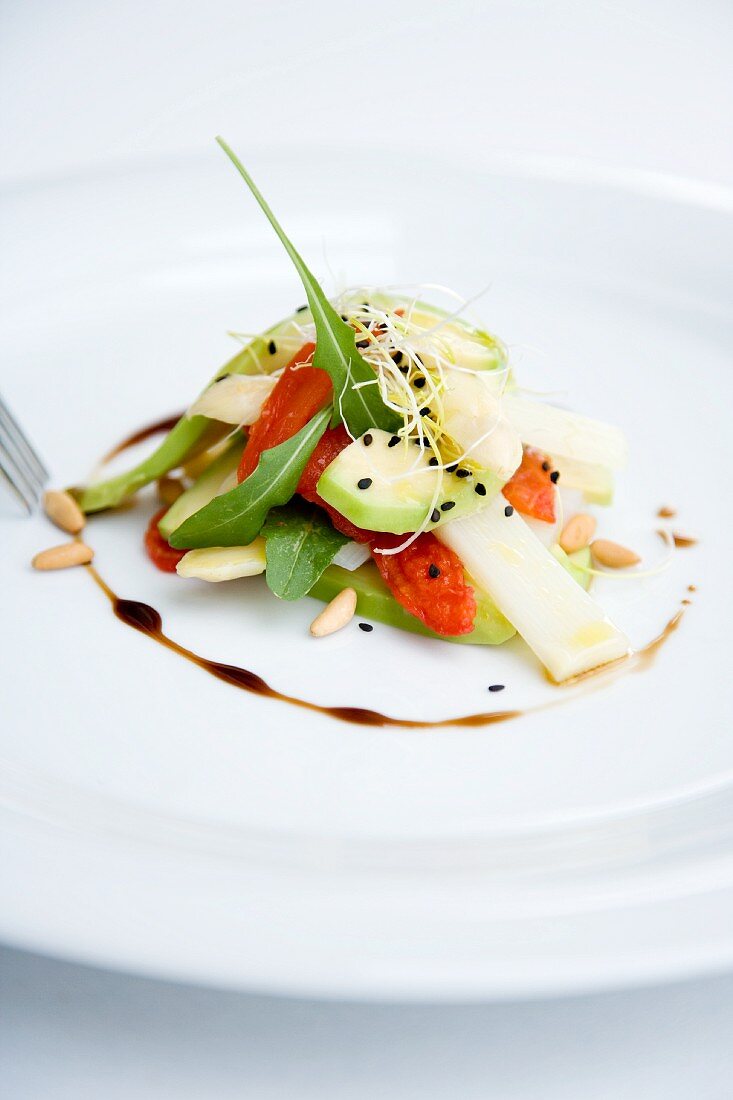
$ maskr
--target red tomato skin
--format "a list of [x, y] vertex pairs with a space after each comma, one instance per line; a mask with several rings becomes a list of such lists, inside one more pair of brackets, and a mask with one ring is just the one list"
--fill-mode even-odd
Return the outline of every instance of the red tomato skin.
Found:
[[[518, 469], [502, 490], [505, 498], [518, 512], [549, 523], [555, 523], [555, 487], [550, 478], [551, 468], [549, 460], [541, 451], [528, 447], [524, 449], [522, 461]], [[548, 468], [543, 470], [543, 463]]]
[[374, 537], [374, 532], [364, 530], [355, 525], [321, 498], [316, 489], [317, 484], [323, 472], [352, 441], [343, 424], [335, 428], [326, 430], [310, 457], [301, 477], [296, 491], [305, 499], [319, 506], [328, 514], [335, 529], [346, 536], [358, 542], [365, 543], [370, 542]]
[[[255, 470], [261, 451], [278, 445], [296, 434], [330, 398], [332, 393], [332, 384], [326, 372], [314, 367], [303, 366], [312, 360], [316, 347], [315, 343], [307, 343], [297, 352], [284, 371], [266, 402], [258, 419], [250, 428], [248, 440], [244, 450], [238, 471], [238, 479], [240, 483]], [[405, 312], [401, 307], [394, 312], [401, 317]], [[348, 521], [342, 517], [343, 523], [348, 525]], [[329, 510], [326, 504], [320, 505]]]
[[145, 533], [144, 540], [145, 548], [150, 559], [159, 570], [170, 573], [176, 572], [176, 567], [187, 551], [175, 549], [163, 538], [158, 529], [158, 524], [168, 508], [161, 508], [151, 519]]
[[[324, 371], [307, 365], [313, 356], [316, 345], [309, 343], [299, 350], [285, 369], [264, 406], [261, 415], [251, 428], [238, 470], [238, 479], [240, 483], [255, 469], [261, 452], [287, 440], [305, 425], [318, 410], [330, 399], [332, 388], [330, 379]], [[301, 478], [298, 490], [301, 496], [325, 510], [336, 529], [346, 536], [360, 542], [369, 542], [373, 535], [353, 524], [320, 498], [316, 490], [317, 483], [324, 469], [352, 441], [341, 424], [335, 429], [327, 430], [311, 456]]]
[[[409, 612], [437, 634], [455, 636], [470, 633], [473, 628], [477, 609], [473, 589], [467, 584], [461, 562], [455, 553], [436, 539], [432, 533], [423, 533], [409, 547], [394, 556], [375, 553], [374, 548], [392, 548], [404, 541], [405, 536], [380, 534], [375, 537], [372, 554], [379, 571], [396, 600]], [[438, 576], [430, 576], [431, 565], [439, 570]]]
[[310, 342], [301, 348], [286, 367], [264, 405], [260, 416], [251, 428], [238, 470], [238, 481], [242, 482], [256, 467], [262, 451], [274, 447], [295, 435], [330, 398], [332, 390], [330, 378], [323, 370], [307, 365], [312, 358], [316, 345]]

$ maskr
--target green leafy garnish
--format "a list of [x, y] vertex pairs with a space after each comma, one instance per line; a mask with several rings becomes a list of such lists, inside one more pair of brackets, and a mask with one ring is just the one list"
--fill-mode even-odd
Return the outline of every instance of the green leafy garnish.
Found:
[[266, 581], [272, 592], [281, 599], [296, 600], [307, 594], [333, 560], [340, 548], [350, 540], [333, 528], [324, 513], [317, 507], [294, 500], [287, 506], [274, 509], [269, 513], [261, 532], [266, 540]]
[[255, 470], [235, 488], [216, 498], [189, 518], [173, 532], [169, 540], [172, 547], [182, 549], [216, 546], [247, 546], [259, 533], [270, 509], [288, 502], [295, 492], [301, 475], [310, 456], [328, 424], [331, 410], [329, 406], [320, 411], [296, 434], [281, 444], [262, 452]]
[[132, 469], [105, 481], [77, 490], [72, 490], [82, 510], [87, 514], [118, 506], [124, 499], [213, 444], [227, 432], [227, 427], [202, 416], [195, 416], [191, 418], [182, 418], [153, 453]]
[[[359, 437], [372, 426], [392, 432], [402, 424], [401, 419], [383, 403], [375, 379], [375, 372], [361, 356], [356, 346], [356, 334], [353, 328], [343, 321], [326, 297], [322, 289], [288, 238], [252, 179], [233, 151], [220, 136], [217, 141], [239, 172], [285, 247], [301, 279], [313, 317], [316, 329], [316, 348], [312, 365], [325, 371], [331, 378], [334, 390], [334, 410], [332, 427], [344, 420], [352, 435]], [[370, 383], [361, 388], [354, 388], [357, 383]]]

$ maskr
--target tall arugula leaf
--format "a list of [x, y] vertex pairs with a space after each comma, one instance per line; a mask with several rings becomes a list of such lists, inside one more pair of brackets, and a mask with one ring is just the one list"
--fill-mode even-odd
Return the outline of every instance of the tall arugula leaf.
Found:
[[[285, 233], [252, 179], [236, 155], [220, 136], [217, 141], [241, 175], [287, 251], [302, 281], [315, 324], [317, 337], [313, 365], [327, 372], [331, 378], [334, 390], [334, 409], [332, 427], [344, 419], [353, 436], [359, 436], [372, 427], [393, 431], [402, 424], [400, 418], [384, 405], [376, 385], [374, 371], [360, 355], [356, 346], [356, 334], [353, 328], [343, 321], [326, 297], [322, 289]], [[373, 383], [360, 389], [354, 388], [354, 383], [368, 382]]]
[[216, 546], [248, 545], [259, 533], [270, 509], [288, 502], [295, 492], [305, 465], [327, 426], [332, 408], [328, 406], [317, 413], [299, 432], [283, 443], [262, 452], [255, 470], [235, 488], [216, 498], [189, 518], [174, 531], [169, 540], [173, 547], [183, 549]]
[[315, 506], [292, 500], [287, 506], [274, 509], [269, 513], [261, 532], [266, 540], [266, 578], [268, 586], [275, 595], [286, 600], [296, 600], [307, 594], [330, 564], [340, 548], [349, 540], [334, 529], [323, 512]]

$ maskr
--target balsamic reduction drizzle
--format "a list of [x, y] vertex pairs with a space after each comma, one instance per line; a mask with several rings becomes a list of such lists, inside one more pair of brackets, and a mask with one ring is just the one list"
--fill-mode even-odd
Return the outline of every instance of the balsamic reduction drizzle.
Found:
[[[347, 722], [364, 726], [421, 729], [449, 727], [478, 727], [498, 723], [559, 704], [561, 698], [523, 710], [510, 710], [480, 713], [441, 720], [416, 720], [395, 718], [370, 709], [344, 706], [324, 706], [278, 691], [257, 674], [244, 668], [207, 659], [181, 645], [164, 633], [161, 614], [154, 608], [144, 602], [118, 597], [91, 564], [85, 567], [109, 600], [117, 618], [215, 677], [240, 689]], [[613, 663], [585, 673], [560, 686], [572, 686], [595, 679], [597, 687], [622, 672], [646, 669], [667, 639], [676, 631], [690, 601], [686, 600], [660, 633], [644, 647]], [[105, 456], [104, 463], [133, 446], [160, 432], [168, 431], [180, 420], [180, 414], [159, 421], [135, 432], [120, 443]], [[688, 592], [695, 592], [695, 585], [688, 585]]]
[[172, 430], [181, 418], [184, 413], [179, 413], [146, 426], [126, 437], [105, 454], [101, 460], [100, 464], [105, 464], [126, 450], [143, 442], [154, 435]]
[[118, 619], [166, 647], [215, 677], [240, 689], [355, 724], [378, 727], [433, 728], [453, 726], [480, 726], [501, 722], [518, 716], [521, 712], [512, 710], [484, 713], [436, 721], [427, 721], [394, 718], [370, 709], [344, 706], [324, 706], [277, 691], [257, 674], [247, 669], [207, 659], [180, 645], [163, 632], [162, 616], [154, 607], [142, 602], [118, 597], [100, 576], [93, 566], [88, 566], [90, 573], [108, 598]]

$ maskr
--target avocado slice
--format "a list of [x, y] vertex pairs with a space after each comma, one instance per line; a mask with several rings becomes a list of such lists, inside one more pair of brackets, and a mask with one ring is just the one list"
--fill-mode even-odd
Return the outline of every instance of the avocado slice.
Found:
[[244, 441], [244, 434], [237, 431], [236, 436], [223, 452], [203, 472], [198, 478], [174, 503], [160, 520], [158, 528], [162, 536], [168, 540], [173, 532], [186, 520], [206, 505], [217, 496], [224, 480], [228, 475], [237, 469], [242, 453]]
[[[420, 332], [430, 333], [431, 340], [437, 336], [440, 342], [441, 359], [445, 362], [454, 363], [470, 370], [494, 370], [504, 367], [507, 361], [506, 350], [499, 339], [486, 331], [476, 328], [466, 320], [432, 304], [378, 292], [369, 292], [369, 301], [378, 308], [393, 311], [403, 307], [405, 334], [410, 336], [410, 342], [418, 351], [424, 364], [429, 367], [436, 365], [431, 353], [420, 348]], [[359, 300], [364, 296], [356, 292], [355, 299]]]
[[488, 596], [476, 589], [477, 612], [473, 632], [459, 636], [445, 636], [437, 634], [424, 626], [422, 622], [408, 612], [396, 601], [373, 562], [368, 562], [352, 572], [333, 565], [328, 567], [310, 591], [308, 595], [328, 603], [344, 588], [351, 587], [357, 592], [357, 615], [414, 633], [435, 639], [466, 644], [499, 645], [515, 635], [515, 630], [499, 611]]
[[[323, 499], [353, 523], [364, 529], [402, 534], [415, 531], [431, 516], [429, 530], [435, 529], [442, 523], [475, 510], [489, 501], [501, 488], [502, 482], [490, 471], [475, 471], [466, 465], [449, 472], [431, 467], [428, 453], [414, 446], [413, 442], [374, 428], [344, 449], [325, 470], [318, 482], [317, 491]], [[433, 495], [440, 485], [437, 503], [433, 506]]]

